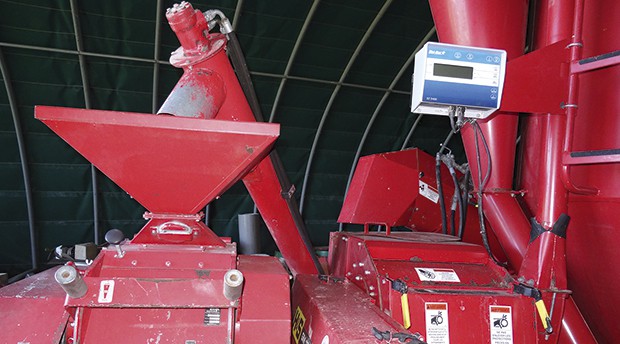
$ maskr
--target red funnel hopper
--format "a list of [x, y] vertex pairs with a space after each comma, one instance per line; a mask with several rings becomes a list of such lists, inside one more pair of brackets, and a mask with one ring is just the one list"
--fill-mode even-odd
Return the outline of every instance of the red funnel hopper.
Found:
[[43, 122], [106, 175], [151, 212], [162, 214], [194, 214], [236, 182], [266, 155], [279, 134], [279, 125], [273, 124], [224, 121], [162, 116], [134, 113], [39, 106], [35, 110], [35, 117]]

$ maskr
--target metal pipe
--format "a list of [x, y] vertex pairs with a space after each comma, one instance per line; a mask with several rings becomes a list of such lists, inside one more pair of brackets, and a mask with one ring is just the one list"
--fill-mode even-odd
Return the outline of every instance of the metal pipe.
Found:
[[[306, 166], [302, 185], [299, 208], [300, 213], [303, 214], [303, 210], [309, 177], [317, 145], [325, 122], [333, 104], [341, 88], [341, 85], [337, 85], [332, 93], [319, 123], [310, 151]], [[341, 75], [339, 82], [340, 83], [344, 82], [358, 55], [379, 22], [391, 4], [393, 0], [387, 0], [382, 7], [366, 31], [364, 35], [358, 44]]]
[[[568, 83], [568, 93], [566, 111], [565, 133], [562, 148], [563, 152], [568, 152], [572, 151], [574, 127], [574, 120], [577, 114], [578, 106], [579, 80], [579, 73], [570, 72]], [[570, 58], [571, 64], [581, 60], [583, 44], [582, 43], [584, 0], [575, 0], [574, 19], [572, 29], [572, 37], [571, 42], [568, 47], [570, 50]], [[567, 191], [578, 194], [598, 194], [598, 189], [587, 187], [583, 187], [573, 184], [570, 178], [570, 165], [563, 164], [561, 167], [561, 180]]]
[[152, 94], [152, 113], [155, 114], [159, 108], [157, 98], [158, 100], [158, 91], [159, 75], [160, 73], [158, 60], [160, 52], [161, 28], [161, 15], [163, 7], [162, 4], [162, 0], [157, 0], [156, 9], [155, 28], [154, 51], [153, 73]]
[[[70, 0], [70, 5], [76, 46], [78, 54], [78, 59], [82, 83], [84, 100], [86, 109], [91, 109], [90, 98], [91, 100], [85, 56], [81, 54], [83, 48], [82, 43], [78, 9], [76, 0]], [[97, 170], [95, 166], [91, 163], [91, 184], [93, 192], [92, 196], [93, 212], [93, 222], [94, 228], [93, 235], [95, 244], [100, 244], [99, 210], [99, 203]]]
[[[352, 178], [362, 151], [363, 147], [376, 118], [381, 110], [385, 102], [391, 93], [390, 90], [393, 90], [396, 85], [406, 71], [408, 67], [412, 62], [416, 54], [432, 36], [436, 32], [436, 28], [433, 26], [413, 51], [396, 75], [383, 96], [373, 113], [366, 127], [359, 144], [354, 157], [348, 178], [344, 194], [345, 196], [348, 192]], [[339, 227], [339, 231], [342, 231], [344, 224], [340, 222]]]
[[31, 258], [32, 270], [38, 269], [37, 249], [37, 242], [34, 213], [34, 208], [32, 198], [32, 190], [30, 182], [30, 174], [28, 165], [26, 149], [21, 124], [18, 113], [18, 110], [13, 89], [10, 81], [11, 79], [2, 50], [0, 48], [0, 69], [6, 90], [16, 135], [24, 184], [30, 240]]
[[[302, 41], [306, 33], [308, 27], [321, 0], [315, 0], [312, 5], [307, 15], [288, 60], [284, 73], [284, 77], [288, 77], [294, 61]], [[283, 89], [287, 79], [286, 78], [282, 78], [279, 85], [273, 104], [269, 118], [269, 123], [273, 122]]]
[[[249, 73], [252, 75], [283, 79], [287, 79], [311, 82], [316, 83], [332, 85], [339, 85], [347, 87], [386, 92], [386, 88], [377, 87], [358, 84], [334, 81], [322, 79], [294, 76], [290, 75], [286, 76], [282, 74], [253, 71]], [[134, 57], [109, 54], [94, 53], [82, 51], [81, 54], [85, 56], [105, 58], [120, 60], [140, 62], [151, 63], [157, 63], [161, 65], [171, 65], [170, 61], [166, 61], [157, 59], [150, 59]], [[73, 55], [78, 55], [78, 51], [64, 49], [52, 48], [38, 46], [19, 44], [4, 42], [0, 42], [0, 47], [6, 47], [49, 52], [61, 53]], [[391, 93], [407, 95], [412, 93], [409, 91], [391, 90]]]
[[411, 138], [414, 132], [424, 115], [423, 114], [419, 114], [408, 133], [402, 145], [400, 150], [402, 151], [403, 150], [407, 147], [407, 144]]
[[232, 28], [235, 32], [239, 22], [238, 18], [240, 17], [241, 10], [243, 6], [243, 0], [238, 0], [236, 6], [234, 14], [232, 24]]

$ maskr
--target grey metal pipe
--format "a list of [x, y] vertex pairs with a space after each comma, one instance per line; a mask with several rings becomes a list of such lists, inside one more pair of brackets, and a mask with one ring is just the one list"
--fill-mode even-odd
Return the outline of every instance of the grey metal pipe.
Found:
[[256, 213], [248, 213], [246, 214], [239, 214], [238, 217], [239, 243], [239, 249], [242, 254], [257, 254], [261, 253], [260, 223], [260, 214]]
[[[92, 109], [90, 100], [91, 100], [88, 75], [87, 73], [86, 66], [85, 56], [81, 53], [83, 49], [82, 43], [78, 9], [76, 0], [70, 0], [70, 4], [72, 16], [76, 46], [78, 53], [78, 58], [81, 77], [82, 81], [84, 100], [86, 109]], [[91, 183], [93, 192], [92, 197], [93, 209], [94, 241], [96, 245], [100, 244], [99, 210], [98, 179], [97, 170], [95, 166], [91, 163]]]
[[239, 22], [239, 20], [238, 19], [240, 15], [242, 7], [243, 7], [243, 0], [238, 0], [236, 6], [234, 14], [232, 24], [232, 28], [235, 32]]
[[[316, 83], [332, 85], [338, 85], [355, 88], [387, 92], [387, 88], [377, 87], [358, 84], [334, 81], [329, 80], [305, 77], [288, 75], [286, 76], [282, 74], [253, 71], [252, 70], [251, 75], [262, 76], [281, 79], [287, 79], [311, 82]], [[82, 51], [81, 54], [85, 56], [130, 61], [150, 63], [157, 63], [163, 65], [171, 65], [169, 61], [134, 57], [109, 54], [95, 53]], [[6, 47], [24, 49], [37, 51], [41, 51], [61, 53], [72, 55], [78, 55], [79, 53], [73, 50], [53, 48], [30, 45], [10, 43], [6, 42], [0, 42], [0, 47]], [[391, 90], [392, 93], [410, 95], [410, 91]]]
[[30, 180], [30, 176], [23, 133], [18, 113], [18, 110], [13, 89], [10, 81], [11, 79], [2, 50], [0, 48], [0, 69], [6, 90], [16, 135], [24, 185], [26, 201], [30, 240], [31, 258], [32, 270], [38, 269], [37, 249], [37, 240], [34, 215], [34, 208], [32, 198], [32, 190]]
[[159, 108], [157, 99], [158, 97], [158, 91], [159, 75], [160, 73], [158, 60], [160, 52], [161, 28], [162, 4], [162, 0], [157, 0], [156, 8], [155, 29], [154, 52], [153, 72], [152, 95], [152, 113], [155, 114]]
[[291, 53], [288, 60], [287, 65], [284, 72], [284, 78], [281, 79], [278, 89], [275, 96], [269, 119], [269, 123], [273, 122], [277, 108], [278, 107], [282, 92], [288, 76], [292, 67], [293, 63], [310, 23], [319, 4], [321, 0], [315, 0], [312, 5], [307, 15], [303, 25], [297, 38], [295, 44]]
[[320, 136], [325, 122], [328, 115], [331, 110], [332, 105], [340, 90], [344, 81], [362, 49], [377, 25], [391, 4], [393, 0], [387, 0], [373, 20], [355, 49], [339, 80], [339, 84], [335, 88], [324, 111], [316, 132], [307, 162], [302, 185], [299, 208], [301, 214], [303, 214], [303, 209], [305, 202], [305, 198], [309, 176], [312, 166], [312, 164]]
[[407, 145], [413, 134], [413, 133], [419, 124], [419, 123], [423, 117], [423, 114], [419, 114], [415, 121], [414, 122], [403, 143], [400, 150], [404, 150], [407, 146]]

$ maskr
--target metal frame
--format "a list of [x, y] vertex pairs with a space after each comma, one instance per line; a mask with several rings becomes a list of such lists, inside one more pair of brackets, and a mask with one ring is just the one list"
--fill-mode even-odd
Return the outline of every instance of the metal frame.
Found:
[[348, 63], [342, 73], [338, 83], [334, 89], [321, 118], [315, 135], [306, 166], [301, 192], [299, 208], [300, 213], [303, 214], [303, 210], [309, 175], [319, 139], [325, 122], [328, 115], [331, 110], [332, 105], [340, 90], [342, 85], [355, 61], [373, 31], [391, 4], [393, 0], [386, 0], [386, 1], [366, 31], [352, 55]]
[[233, 31], [236, 31], [237, 26], [239, 21], [238, 19], [240, 15], [242, 7], [243, 7], [243, 0], [238, 0], [237, 3], [232, 21], [232, 25]]
[[[366, 127], [357, 149], [349, 174], [344, 194], [346, 197], [350, 184], [364, 145], [366, 140], [375, 120], [390, 94], [389, 90], [393, 90], [394, 88], [415, 58], [415, 55], [432, 36], [436, 32], [436, 28], [433, 26], [413, 51], [394, 78], [390, 85], [375, 109]], [[410, 133], [412, 133], [422, 115], [419, 115], [415, 122]], [[342, 231], [344, 223], [339, 223], [339, 231]]]
[[[324, 84], [349, 87], [363, 89], [387, 92], [388, 88], [376, 87], [359, 84], [334, 81], [322, 79], [288, 75], [288, 76], [282, 74], [252, 71], [249, 73], [252, 75], [283, 79], [287, 79], [303, 81]], [[82, 51], [81, 54], [86, 56], [138, 62], [153, 63], [157, 63], [161, 65], [171, 65], [170, 62], [157, 59], [151, 59], [109, 54], [94, 53]], [[4, 42], [0, 42], [0, 47], [5, 47], [41, 51], [61, 53], [72, 55], [79, 55], [77, 51], [65, 49], [53, 48]], [[411, 91], [392, 90], [391, 93], [410, 95]]]
[[28, 164], [25, 144], [20, 120], [13, 90], [10, 80], [11, 80], [2, 49], [0, 47], [0, 69], [6, 90], [12, 117], [15, 129], [21, 166], [25, 193], [30, 240], [32, 271], [38, 268], [36, 231], [34, 219], [34, 210], [32, 198], [32, 190], [30, 182], [30, 174]]
[[[73, 24], [76, 47], [78, 54], [78, 59], [82, 83], [85, 106], [86, 109], [91, 109], [91, 99], [85, 57], [82, 53], [83, 49], [81, 35], [78, 7], [76, 0], [69, 0], [70, 4]], [[93, 226], [94, 224], [93, 235], [95, 244], [100, 244], [99, 211], [98, 179], [96, 167], [92, 164], [90, 164], [91, 170], [92, 199], [93, 207]]]
[[315, 0], [312, 5], [307, 15], [290, 55], [284, 72], [284, 76], [281, 80], [275, 97], [269, 118], [268, 122], [273, 122], [275, 115], [276, 110], [279, 104], [280, 98], [285, 84], [300, 46], [315, 12], [318, 7], [320, 0]]

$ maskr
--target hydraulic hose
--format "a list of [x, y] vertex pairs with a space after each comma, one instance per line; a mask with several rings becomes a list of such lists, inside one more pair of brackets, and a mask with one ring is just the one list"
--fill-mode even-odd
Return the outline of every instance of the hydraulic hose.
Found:
[[[455, 196], [459, 209], [459, 220], [458, 231], [458, 236], [461, 237], [464, 228], [464, 224], [465, 224], [463, 215], [465, 207], [462, 196], [459, 184], [457, 178], [455, 169], [453, 167], [449, 167], [450, 174], [452, 178], [455, 188]], [[453, 229], [453, 235], [457, 235], [454, 231]], [[452, 216], [454, 216], [454, 212], [453, 214]], [[454, 223], [454, 218], [453, 221]]]
[[437, 191], [438, 189], [440, 207], [442, 224], [442, 233], [447, 235], [447, 224], [446, 209], [444, 197], [443, 188], [441, 180], [441, 154], [437, 152], [436, 157], [436, 164], [435, 169], [437, 185]]

